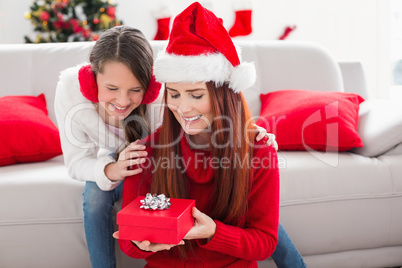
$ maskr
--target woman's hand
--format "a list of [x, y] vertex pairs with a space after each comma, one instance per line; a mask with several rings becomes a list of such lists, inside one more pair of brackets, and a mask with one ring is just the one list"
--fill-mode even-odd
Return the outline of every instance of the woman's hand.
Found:
[[277, 144], [275, 135], [270, 133], [267, 133], [266, 129], [259, 126], [255, 124], [254, 124], [257, 129], [259, 133], [256, 138], [256, 141], [260, 141], [261, 140], [265, 137], [269, 138], [268, 139], [266, 143], [269, 146], [271, 146], [271, 144], [276, 151], [278, 150], [278, 144]]
[[187, 234], [184, 238], [189, 240], [196, 239], [211, 239], [215, 233], [216, 231], [216, 223], [207, 215], [201, 212], [195, 207], [193, 207], [192, 210], [192, 215], [195, 219], [195, 221], [194, 225]]
[[[146, 240], [144, 241], [133, 241], [132, 239], [132, 243], [133, 243], [140, 249], [144, 251], [155, 252], [161, 251], [164, 250], [169, 250], [174, 247], [177, 246], [176, 244], [167, 244], [151, 243], [151, 242]], [[184, 241], [182, 239], [178, 245], [184, 245]]]
[[[132, 240], [131, 242], [135, 244], [138, 248], [144, 251], [155, 252], [161, 251], [164, 250], [169, 250], [174, 247], [178, 245], [184, 245], [185, 242], [183, 240], [178, 244], [167, 244], [151, 243], [151, 242], [146, 240], [144, 241], [136, 241]], [[119, 239], [119, 231], [113, 233], [113, 237], [117, 239]]]
[[119, 155], [117, 162], [111, 163], [105, 166], [105, 175], [112, 181], [123, 181], [126, 177], [130, 176], [135, 175], [142, 172], [142, 168], [128, 169], [132, 166], [144, 163], [146, 158], [142, 158], [148, 155], [146, 151], [143, 151], [147, 148], [143, 145], [137, 144], [139, 140], [133, 142], [124, 149]]

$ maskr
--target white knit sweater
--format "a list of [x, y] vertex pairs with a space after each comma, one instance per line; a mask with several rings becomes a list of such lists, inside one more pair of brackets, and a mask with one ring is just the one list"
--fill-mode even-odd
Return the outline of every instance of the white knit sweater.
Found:
[[[115, 161], [111, 155], [119, 148], [125, 145], [125, 140], [118, 137], [109, 129], [104, 121], [98, 113], [94, 104], [81, 95], [78, 77], [78, 71], [82, 65], [65, 69], [60, 75], [56, 90], [55, 103], [55, 111], [60, 133], [61, 142], [65, 163], [72, 178], [84, 181], [94, 181], [101, 189], [106, 191], [111, 190], [118, 186], [120, 182], [114, 182], [108, 179], [104, 173], [104, 169], [107, 164]], [[162, 94], [159, 97], [153, 104], [147, 105], [147, 109], [150, 116], [148, 119], [152, 131], [160, 125], [161, 117], [161, 112], [160, 105]]]

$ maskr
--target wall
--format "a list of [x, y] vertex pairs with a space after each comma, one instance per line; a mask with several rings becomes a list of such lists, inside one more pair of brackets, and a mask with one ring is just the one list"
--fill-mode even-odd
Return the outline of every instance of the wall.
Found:
[[[391, 78], [389, 23], [389, 0], [283, 0], [279, 1], [271, 0], [250, 0], [253, 10], [253, 33], [246, 37], [238, 37], [234, 39], [254, 39], [273, 40], [278, 38], [286, 25], [296, 25], [297, 29], [289, 36], [288, 40], [295, 40], [316, 42], [326, 47], [335, 58], [340, 61], [361, 61], [365, 70], [370, 98], [388, 98]], [[150, 0], [146, 1], [134, 0], [115, 0], [114, 3], [118, 4], [117, 15], [124, 23], [141, 29], [149, 39], [153, 38], [157, 29], [156, 20], [154, 13], [162, 6], [167, 4], [172, 17], [181, 11], [193, 1], [189, 0]], [[24, 34], [30, 34], [34, 37], [30, 23], [24, 17], [24, 12], [28, 10], [32, 0], [7, 1], [7, 11], [5, 7], [5, 0], [0, 0], [0, 43], [24, 43]], [[239, 0], [199, 1], [208, 6], [219, 16], [223, 18], [225, 27], [229, 29], [234, 21], [234, 12], [233, 7]]]

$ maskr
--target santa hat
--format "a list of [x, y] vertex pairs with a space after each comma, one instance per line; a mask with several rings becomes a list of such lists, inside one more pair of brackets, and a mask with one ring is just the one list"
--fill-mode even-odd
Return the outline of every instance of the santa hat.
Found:
[[178, 15], [175, 18], [166, 50], [159, 53], [155, 61], [154, 68], [154, 73], [157, 81], [162, 83], [171, 82], [189, 82], [191, 83], [212, 81], [219, 85], [227, 82], [232, 90], [237, 93], [245, 90], [254, 84], [256, 77], [255, 66], [251, 63], [241, 62], [240, 53], [235, 47], [228, 33], [222, 24], [222, 20], [217, 18], [212, 12], [206, 9], [197, 2], [195, 2]]

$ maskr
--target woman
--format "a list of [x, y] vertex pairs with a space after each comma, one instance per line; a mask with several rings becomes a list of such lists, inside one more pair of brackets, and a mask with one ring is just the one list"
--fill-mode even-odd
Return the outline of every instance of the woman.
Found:
[[179, 245], [157, 244], [146, 241], [135, 241], [119, 240], [120, 248], [128, 255], [135, 258], [144, 258], [148, 261], [147, 267], [180, 267], [188, 265], [222, 267], [257, 267], [257, 260], [264, 260], [273, 253], [277, 245], [279, 217], [279, 176], [276, 151], [261, 142], [254, 142], [256, 130], [241, 91], [251, 86], [255, 79], [255, 70], [253, 65], [241, 62], [232, 41], [218, 18], [199, 4], [194, 3], [176, 17], [165, 53], [158, 56], [155, 62], [155, 76], [158, 81], [165, 83], [164, 101], [165, 105], [162, 127], [144, 140], [149, 156], [144, 164], [138, 166], [145, 168], [143, 173], [126, 178], [123, 190], [123, 208], [139, 195], [149, 193], [163, 193], [172, 198], [190, 198], [196, 200], [196, 207], [191, 211], [196, 223]]
[[[113, 237], [114, 227], [112, 210], [116, 201], [120, 199], [122, 186], [121, 182], [125, 177], [141, 173], [141, 169], [128, 169], [128, 167], [140, 163], [146, 155], [145, 146], [137, 144], [136, 140], [146, 137], [149, 133], [149, 122], [157, 121], [147, 119], [158, 117], [145, 105], [154, 101], [159, 93], [161, 84], [155, 82], [152, 72], [153, 62], [153, 51], [148, 41], [139, 30], [126, 26], [119, 26], [105, 31], [95, 44], [90, 54], [90, 63], [70, 68], [62, 72], [57, 86], [55, 104], [56, 115], [59, 127], [64, 158], [71, 177], [86, 182], [83, 194], [84, 225], [86, 238], [92, 267], [96, 268], [105, 267], [116, 267], [116, 262]], [[115, 160], [114, 153], [126, 145], [127, 140], [133, 142], [120, 153], [119, 157]], [[267, 133], [261, 132], [260, 139]], [[151, 130], [156, 127], [151, 125]]]

